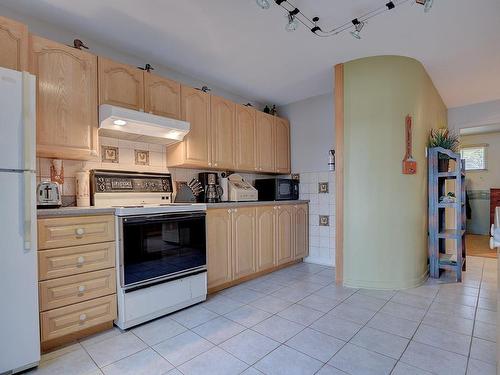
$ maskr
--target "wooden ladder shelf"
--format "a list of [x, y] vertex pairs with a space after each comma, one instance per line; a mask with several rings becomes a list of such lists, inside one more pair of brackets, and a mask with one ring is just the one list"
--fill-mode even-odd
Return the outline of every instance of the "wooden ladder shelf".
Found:
[[[462, 281], [462, 273], [466, 268], [466, 256], [465, 235], [466, 221], [465, 198], [465, 167], [460, 155], [443, 148], [437, 147], [429, 149], [428, 155], [429, 213], [429, 257], [430, 277], [439, 279], [441, 270], [451, 270], [456, 272], [457, 283]], [[448, 180], [454, 180], [454, 186], [455, 202], [442, 202], [440, 198], [447, 195], [447, 184]], [[452, 171], [439, 171], [439, 161], [443, 158], [449, 158]], [[453, 225], [447, 221], [446, 209], [452, 209], [454, 213]], [[451, 241], [455, 242], [456, 253], [447, 252], [446, 245]]]

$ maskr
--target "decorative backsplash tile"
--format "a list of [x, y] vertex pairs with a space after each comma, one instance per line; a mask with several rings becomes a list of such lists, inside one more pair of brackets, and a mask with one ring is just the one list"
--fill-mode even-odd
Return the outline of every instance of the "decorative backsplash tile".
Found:
[[321, 194], [327, 194], [329, 191], [329, 183], [327, 182], [319, 182], [318, 185], [318, 193]]
[[319, 226], [329, 226], [329, 216], [327, 215], [319, 215]]
[[135, 149], [134, 151], [135, 155], [135, 165], [150, 165], [150, 160], [149, 151], [145, 150], [139, 150]]
[[101, 161], [104, 163], [119, 163], [119, 147], [101, 145]]

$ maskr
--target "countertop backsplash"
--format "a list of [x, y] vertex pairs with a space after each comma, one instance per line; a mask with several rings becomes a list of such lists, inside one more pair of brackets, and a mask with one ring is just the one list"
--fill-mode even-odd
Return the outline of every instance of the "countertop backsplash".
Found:
[[[173, 181], [189, 181], [193, 178], [198, 176], [199, 173], [207, 170], [202, 170], [182, 168], [167, 168], [166, 150], [164, 145], [135, 142], [104, 137], [100, 137], [101, 157], [102, 159], [103, 148], [109, 148], [112, 152], [117, 151], [117, 162], [107, 161], [86, 161], [64, 160], [64, 182], [62, 190], [63, 206], [75, 205], [76, 185], [75, 174], [80, 170], [102, 169], [145, 172], [171, 173]], [[50, 171], [51, 159], [43, 158], [37, 158], [37, 182], [50, 180]], [[240, 173], [244, 179], [253, 184], [256, 178], [265, 178], [270, 175], [244, 173]], [[136, 164], [136, 152], [138, 151], [142, 153], [147, 152], [148, 160], [149, 165]], [[143, 160], [138, 160], [140, 164]]]

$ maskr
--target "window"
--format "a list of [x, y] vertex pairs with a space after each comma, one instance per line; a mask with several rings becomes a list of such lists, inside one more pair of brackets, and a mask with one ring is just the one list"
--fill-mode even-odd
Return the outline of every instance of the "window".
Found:
[[465, 160], [465, 170], [469, 171], [478, 170], [486, 170], [486, 145], [480, 145], [478, 146], [470, 146], [462, 147], [461, 152], [461, 158]]

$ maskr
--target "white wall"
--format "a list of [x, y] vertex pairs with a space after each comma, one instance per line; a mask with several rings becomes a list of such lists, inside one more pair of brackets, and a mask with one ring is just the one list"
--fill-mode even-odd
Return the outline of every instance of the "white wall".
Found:
[[117, 50], [110, 46], [88, 38], [84, 35], [77, 34], [72, 31], [38, 20], [36, 18], [15, 12], [0, 4], [0, 15], [19, 21], [28, 25], [29, 31], [34, 34], [68, 45], [72, 45], [74, 39], [81, 39], [90, 49], [91, 53], [107, 57], [117, 61], [135, 66], [143, 66], [148, 62], [155, 68], [154, 73], [180, 82], [193, 87], [200, 87], [205, 85], [211, 88], [213, 93], [242, 104], [250, 102], [260, 109], [262, 104], [256, 102], [250, 98], [246, 98], [235, 93], [230, 93], [221, 88], [211, 85], [209, 82], [180, 73], [160, 64], [155, 63], [147, 56], [136, 56], [132, 53]]
[[279, 115], [289, 119], [291, 123], [291, 161], [292, 171], [296, 173], [305, 172], [319, 172], [328, 170], [328, 151], [334, 148], [335, 141], [334, 128], [334, 118], [333, 95], [330, 93], [290, 104], [279, 108]]
[[480, 103], [460, 107], [450, 108], [448, 111], [448, 127], [457, 131], [464, 128], [488, 125], [500, 123], [500, 100]]
[[[305, 261], [333, 266], [335, 265], [335, 173], [328, 171], [328, 151], [334, 148], [335, 141], [334, 136], [334, 117], [333, 98], [332, 94], [318, 96], [284, 106], [278, 109], [279, 114], [289, 119], [291, 124], [291, 164], [293, 173], [300, 173], [300, 198], [310, 200], [309, 237], [309, 256]], [[318, 184], [321, 182], [329, 182], [329, 193], [319, 193]], [[329, 217], [329, 226], [319, 226], [320, 215]]]

